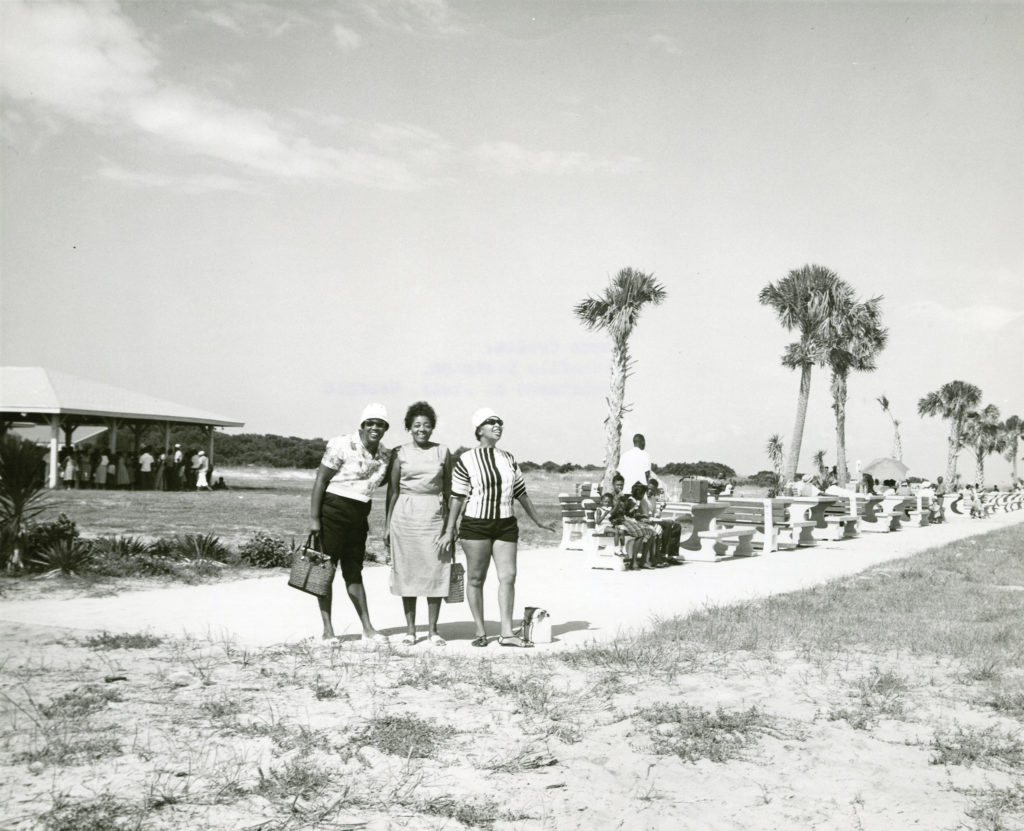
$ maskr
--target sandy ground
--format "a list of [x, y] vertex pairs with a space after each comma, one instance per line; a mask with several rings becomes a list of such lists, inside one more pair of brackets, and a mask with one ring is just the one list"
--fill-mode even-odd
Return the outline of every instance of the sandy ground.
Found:
[[[646, 626], [653, 620], [683, 614], [707, 605], [719, 605], [800, 589], [992, 529], [1024, 521], [1024, 511], [977, 520], [958, 517], [947, 523], [889, 533], [865, 532], [859, 538], [715, 563], [691, 562], [681, 566], [646, 571], [624, 572], [590, 569], [586, 554], [548, 548], [520, 551], [515, 610], [518, 616], [526, 605], [546, 608], [552, 615], [554, 642], [539, 649], [551, 650], [614, 637]], [[230, 638], [245, 646], [266, 646], [294, 642], [320, 634], [315, 599], [288, 587], [282, 571], [271, 575], [236, 582], [127, 592], [114, 596], [5, 601], [0, 607], [0, 620], [115, 632], [145, 632], [173, 636], [189, 634], [210, 638]], [[375, 626], [391, 635], [405, 630], [400, 600], [389, 593], [387, 567], [369, 567], [363, 574]], [[468, 649], [473, 630], [467, 604], [443, 605], [439, 630], [451, 649]], [[338, 596], [333, 618], [338, 636], [356, 638], [360, 630], [347, 599]], [[497, 583], [492, 570], [485, 592], [488, 632], [497, 635], [496, 595]], [[426, 611], [421, 603], [419, 624], [422, 631]]]

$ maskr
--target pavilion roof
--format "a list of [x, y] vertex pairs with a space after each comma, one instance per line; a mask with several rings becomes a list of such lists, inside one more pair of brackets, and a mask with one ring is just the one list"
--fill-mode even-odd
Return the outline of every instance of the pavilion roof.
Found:
[[69, 374], [40, 367], [0, 367], [0, 417], [10, 421], [25, 421], [38, 423], [53, 415], [66, 416], [81, 424], [102, 423], [104, 419], [114, 418], [137, 422], [168, 422], [230, 427], [243, 427], [244, 422], [217, 414], [111, 385], [80, 378]]

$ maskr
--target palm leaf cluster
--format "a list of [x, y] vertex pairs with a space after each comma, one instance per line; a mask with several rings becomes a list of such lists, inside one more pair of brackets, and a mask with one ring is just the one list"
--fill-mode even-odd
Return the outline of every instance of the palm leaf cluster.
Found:
[[783, 476], [790, 481], [796, 478], [810, 392], [812, 367], [829, 367], [831, 371], [832, 408], [835, 416], [838, 477], [847, 482], [845, 439], [845, 416], [850, 372], [875, 370], [877, 356], [886, 345], [888, 333], [881, 323], [881, 296], [859, 300], [852, 286], [829, 269], [819, 265], [806, 265], [792, 271], [785, 277], [764, 287], [759, 294], [759, 302], [771, 308], [784, 328], [797, 334], [797, 340], [787, 345], [782, 356], [782, 365], [801, 372], [797, 412]]
[[665, 288], [653, 276], [631, 268], [624, 268], [613, 277], [600, 295], [588, 297], [574, 306], [573, 313], [588, 330], [606, 332], [612, 340], [612, 354], [609, 391], [607, 399], [608, 414], [605, 420], [605, 470], [603, 485], [608, 490], [620, 457], [622, 420], [628, 408], [625, 402], [625, 384], [633, 369], [629, 348], [629, 340], [645, 307], [662, 303], [667, 295]]

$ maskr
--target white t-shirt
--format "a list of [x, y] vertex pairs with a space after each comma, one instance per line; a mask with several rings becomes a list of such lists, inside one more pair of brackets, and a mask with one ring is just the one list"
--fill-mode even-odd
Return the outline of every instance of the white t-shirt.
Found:
[[151, 472], [152, 466], [155, 460], [153, 456], [147, 452], [142, 454], [139, 458], [140, 470], [147, 473]]
[[646, 451], [634, 446], [629, 450], [622, 454], [617, 471], [622, 474], [625, 481], [624, 492], [628, 494], [634, 484], [638, 482], [647, 486], [647, 473], [651, 472], [652, 468], [651, 458]]

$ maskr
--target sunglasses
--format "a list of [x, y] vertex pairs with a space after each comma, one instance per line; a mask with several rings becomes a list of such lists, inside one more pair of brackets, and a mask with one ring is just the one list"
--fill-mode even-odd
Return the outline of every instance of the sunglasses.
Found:
[[503, 426], [503, 419], [492, 417], [487, 419], [482, 422], [482, 426]]
[[377, 420], [369, 420], [363, 423], [363, 425], [368, 428], [375, 428], [386, 431], [388, 429], [389, 425], [385, 422]]

